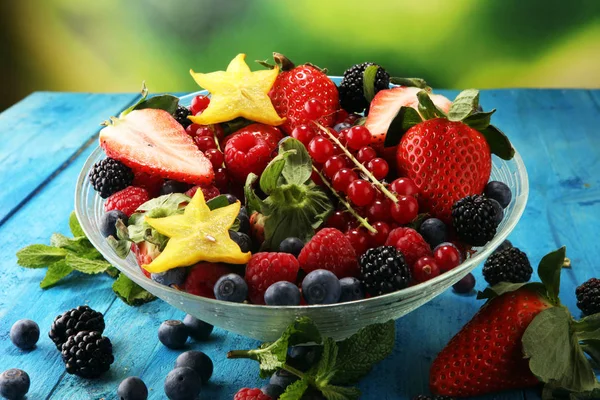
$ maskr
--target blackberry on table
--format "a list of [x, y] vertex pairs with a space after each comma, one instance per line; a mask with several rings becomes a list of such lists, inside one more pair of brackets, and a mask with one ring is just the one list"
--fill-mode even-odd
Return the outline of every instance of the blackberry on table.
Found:
[[94, 165], [90, 171], [88, 177], [93, 187], [99, 194], [102, 198], [106, 198], [115, 193], [126, 188], [132, 184], [134, 178], [134, 174], [132, 170], [118, 160], [109, 157], [94, 164]]
[[105, 322], [102, 314], [92, 309], [88, 306], [79, 306], [56, 317], [51, 327], [49, 334], [50, 339], [54, 342], [59, 351], [62, 349], [62, 344], [66, 342], [69, 337], [83, 331], [95, 331], [101, 333], [105, 330]]
[[467, 244], [474, 246], [483, 246], [495, 237], [497, 226], [497, 212], [491, 200], [481, 195], [470, 195], [459, 200], [452, 206], [452, 219], [454, 228], [459, 238]]
[[192, 121], [187, 118], [190, 114], [191, 116], [191, 111], [187, 108], [183, 106], [179, 105], [176, 110], [174, 116], [174, 117], [179, 124], [180, 124], [185, 128], [187, 128], [190, 124], [191, 126]]
[[600, 312], [600, 279], [592, 278], [576, 288], [577, 306], [585, 315], [590, 315], [595, 314]]
[[512, 247], [492, 254], [486, 261], [483, 268], [483, 275], [485, 279], [491, 286], [501, 282], [522, 283], [529, 281], [533, 272], [533, 270], [526, 254], [517, 248]]
[[374, 296], [380, 295], [396, 291], [407, 287], [411, 280], [411, 273], [402, 253], [392, 246], [380, 246], [369, 250], [360, 257], [360, 278], [365, 286], [367, 292]]
[[[364, 72], [367, 67], [375, 64], [371, 62], [366, 62], [361, 64], [357, 64], [348, 69], [344, 72], [344, 76], [339, 87], [339, 97], [342, 108], [349, 112], [361, 112], [365, 110], [369, 104], [367, 100], [364, 96], [363, 83], [363, 76]], [[376, 73], [375, 84], [375, 93], [381, 90], [389, 88], [390, 80], [390, 75], [380, 66]]]
[[98, 377], [109, 370], [110, 366], [114, 361], [111, 341], [99, 332], [93, 331], [84, 331], [69, 337], [62, 347], [62, 358], [65, 364], [66, 370], [69, 374], [73, 374], [85, 378], [94, 378]]

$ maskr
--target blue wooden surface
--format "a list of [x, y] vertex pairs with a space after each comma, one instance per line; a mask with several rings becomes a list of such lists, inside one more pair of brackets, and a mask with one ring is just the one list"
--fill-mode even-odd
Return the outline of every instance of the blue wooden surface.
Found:
[[[45, 270], [25, 270], [16, 265], [15, 251], [28, 244], [47, 242], [52, 232], [68, 233], [67, 219], [71, 209], [76, 176], [95, 143], [89, 140], [99, 130], [98, 123], [128, 106], [136, 95], [107, 95], [35, 93], [0, 115], [0, 226], [3, 250], [0, 254], [0, 371], [16, 367], [27, 371], [33, 381], [28, 399], [114, 399], [118, 382], [130, 375], [141, 376], [150, 389], [150, 399], [164, 399], [163, 380], [180, 352], [167, 349], [157, 341], [157, 328], [164, 319], [183, 318], [183, 313], [159, 301], [135, 309], [114, 298], [109, 277], [74, 275], [57, 287], [44, 291], [38, 287]], [[562, 300], [576, 314], [574, 287], [588, 278], [600, 275], [600, 251], [596, 237], [600, 222], [600, 137], [597, 133], [600, 122], [600, 91], [576, 90], [491, 90], [481, 92], [484, 108], [498, 108], [494, 122], [507, 133], [524, 158], [530, 176], [530, 198], [525, 214], [510, 239], [527, 253], [534, 264], [548, 251], [566, 243], [574, 268], [563, 272]], [[408, 399], [419, 393], [427, 393], [428, 369], [435, 355], [480, 306], [473, 296], [460, 296], [449, 291], [397, 322], [397, 344], [392, 356], [378, 365], [360, 384], [364, 399]], [[114, 343], [116, 360], [108, 374], [98, 380], [88, 381], [65, 374], [60, 358], [46, 333], [54, 317], [65, 310], [85, 303], [106, 314], [106, 334]], [[212, 383], [203, 389], [202, 399], [231, 399], [236, 391], [243, 386], [260, 387], [265, 383], [258, 379], [254, 362], [243, 360], [230, 361], [224, 357], [227, 350], [254, 347], [254, 341], [216, 329], [212, 339], [205, 343], [190, 343], [188, 348], [205, 351], [216, 363]], [[30, 318], [38, 322], [43, 332], [37, 349], [22, 352], [11, 344], [7, 334], [13, 322], [22, 318]], [[481, 399], [540, 399], [537, 390], [507, 392], [488, 396]], [[485, 285], [479, 269], [474, 273], [478, 279], [477, 289], [483, 289]]]

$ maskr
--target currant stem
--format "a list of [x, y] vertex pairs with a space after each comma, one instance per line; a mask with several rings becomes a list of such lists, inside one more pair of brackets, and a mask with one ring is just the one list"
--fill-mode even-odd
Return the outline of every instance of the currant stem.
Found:
[[321, 172], [313, 165], [313, 169], [319, 176], [323, 182], [338, 199], [356, 219], [360, 222], [361, 226], [363, 226], [369, 231], [373, 233], [377, 233], [377, 230], [373, 226], [369, 224], [367, 220], [360, 216], [344, 198], [342, 198], [327, 180]]
[[373, 185], [377, 187], [384, 195], [390, 199], [395, 203], [399, 203], [397, 197], [386, 188], [380, 181], [376, 179], [368, 169], [355, 158], [352, 154], [331, 132], [320, 124], [315, 122], [319, 129], [327, 134], [332, 141], [333, 141], [344, 151], [345, 155], [349, 157], [355, 165], [356, 167], [360, 169], [362, 173], [366, 175]]

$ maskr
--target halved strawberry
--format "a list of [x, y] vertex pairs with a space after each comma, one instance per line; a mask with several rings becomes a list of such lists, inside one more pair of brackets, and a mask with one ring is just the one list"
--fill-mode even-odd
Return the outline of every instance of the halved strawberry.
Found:
[[100, 133], [100, 144], [108, 156], [118, 160], [136, 171], [144, 172], [164, 178], [194, 184], [210, 184], [215, 177], [211, 163], [196, 146], [192, 138], [186, 134], [184, 129], [168, 112], [158, 109], [143, 109], [134, 111], [121, 118], [112, 120], [111, 124], [102, 129]]
[[145, 241], [138, 243], [132, 243], [131, 250], [134, 254], [139, 267], [146, 277], [150, 278], [150, 273], [140, 266], [150, 263], [161, 253], [156, 245]]

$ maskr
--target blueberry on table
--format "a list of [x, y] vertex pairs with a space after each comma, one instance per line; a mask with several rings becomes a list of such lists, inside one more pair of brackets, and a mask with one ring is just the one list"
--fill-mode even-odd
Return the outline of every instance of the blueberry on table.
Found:
[[195, 400], [199, 395], [201, 390], [202, 382], [199, 376], [193, 369], [185, 367], [180, 367], [172, 370], [166, 377], [164, 385], [164, 390], [167, 397], [171, 400]]
[[285, 389], [278, 385], [274, 385], [269, 383], [261, 388], [261, 391], [272, 399], [277, 399], [284, 393]]
[[240, 303], [247, 299], [248, 291], [248, 286], [242, 277], [236, 274], [232, 273], [223, 276], [215, 283], [214, 290], [214, 296], [219, 300]]
[[439, 219], [435, 218], [428, 218], [423, 222], [419, 228], [419, 232], [428, 244], [429, 243], [432, 248], [444, 242], [447, 242], [449, 238], [447, 225]]
[[214, 366], [212, 361], [209, 356], [204, 353], [200, 351], [188, 351], [179, 355], [176, 360], [175, 368], [185, 367], [193, 369], [199, 376], [204, 384], [209, 380], [212, 375]]
[[173, 180], [168, 180], [163, 183], [163, 184], [160, 190], [160, 195], [164, 195], [174, 193], [184, 193], [188, 190], [189, 186], [188, 184], [181, 182], [180, 182]]
[[341, 291], [339, 302], [345, 302], [364, 299], [365, 295], [363, 286], [361, 282], [357, 278], [351, 277], [348, 277], [340, 279]]
[[99, 224], [99, 228], [102, 236], [106, 238], [110, 236], [117, 237], [117, 233], [116, 224], [120, 218], [126, 226], [128, 222], [128, 218], [122, 211], [116, 210], [111, 210], [102, 215]]
[[308, 273], [302, 282], [302, 292], [308, 304], [333, 304], [338, 302], [341, 294], [341, 285], [339, 279], [330, 271], [322, 269], [318, 269]]
[[181, 267], [177, 268], [174, 268], [162, 273], [151, 273], [151, 279], [158, 283], [166, 286], [177, 285], [182, 285], [185, 281], [188, 271], [188, 267]]
[[188, 336], [188, 330], [186, 326], [182, 321], [174, 320], [167, 320], [160, 325], [158, 332], [158, 337], [161, 343], [162, 343], [167, 347], [171, 349], [179, 349], [185, 346]]
[[291, 384], [300, 379], [295, 375], [283, 369], [279, 369], [272, 375], [269, 381], [269, 384], [276, 385], [281, 387], [285, 389]]
[[453, 286], [454, 291], [460, 294], [465, 294], [469, 293], [474, 289], [476, 281], [474, 276], [471, 272], [464, 277], [456, 283]]
[[252, 241], [251, 239], [246, 233], [233, 231], [234, 230], [229, 230], [229, 235], [232, 240], [237, 243], [240, 248], [240, 250], [244, 253], [251, 251], [252, 247]]
[[497, 181], [490, 181], [486, 186], [484, 190], [484, 194], [489, 198], [496, 200], [503, 207], [501, 208], [506, 208], [510, 203], [512, 198], [512, 194], [511, 190], [505, 183]]
[[279, 281], [270, 285], [265, 292], [264, 296], [265, 304], [273, 306], [294, 306], [300, 304], [301, 297], [299, 288], [295, 284], [285, 281]]
[[27, 350], [33, 348], [36, 344], [39, 339], [40, 334], [40, 330], [38, 324], [31, 320], [27, 319], [23, 319], [14, 323], [10, 331], [10, 338], [14, 345], [21, 349]]
[[204, 341], [208, 339], [214, 329], [213, 325], [198, 319], [191, 315], [187, 314], [183, 319], [183, 323], [188, 329], [188, 333], [191, 338], [197, 341]]
[[148, 390], [146, 384], [138, 377], [128, 377], [122, 381], [118, 387], [117, 392], [118, 397], [119, 395], [119, 400], [146, 400], [148, 396]]
[[30, 386], [30, 379], [27, 373], [22, 370], [13, 368], [5, 371], [0, 376], [0, 397], [10, 400], [18, 400], [23, 398], [29, 390]]
[[279, 252], [288, 253], [298, 257], [301, 251], [304, 247], [304, 242], [300, 239], [296, 237], [288, 237], [281, 242], [279, 248]]

